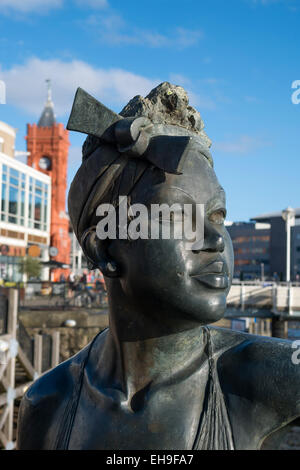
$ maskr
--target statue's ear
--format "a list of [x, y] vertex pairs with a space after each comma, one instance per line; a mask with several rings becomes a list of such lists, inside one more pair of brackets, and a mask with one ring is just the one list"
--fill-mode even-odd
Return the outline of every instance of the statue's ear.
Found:
[[108, 242], [104, 240], [100, 240], [97, 236], [96, 231], [96, 227], [91, 227], [84, 232], [81, 239], [81, 246], [86, 257], [88, 262], [89, 269], [99, 269], [104, 276], [114, 278], [120, 276], [120, 270], [117, 264], [108, 254]]

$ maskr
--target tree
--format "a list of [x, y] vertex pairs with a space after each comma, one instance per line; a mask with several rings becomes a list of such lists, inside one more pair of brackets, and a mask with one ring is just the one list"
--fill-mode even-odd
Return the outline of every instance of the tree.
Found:
[[21, 274], [26, 274], [28, 278], [29, 279], [33, 277], [34, 278], [39, 278], [41, 271], [42, 266], [39, 260], [38, 259], [28, 256], [23, 258], [19, 261], [19, 265], [18, 269]]

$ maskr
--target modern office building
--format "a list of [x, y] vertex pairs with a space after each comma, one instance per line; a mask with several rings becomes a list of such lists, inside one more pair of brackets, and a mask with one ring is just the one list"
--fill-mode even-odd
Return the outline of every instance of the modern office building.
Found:
[[[286, 261], [287, 241], [286, 224], [282, 216], [282, 211], [275, 212], [261, 215], [252, 218], [252, 220], [262, 223], [266, 223], [270, 224], [270, 274], [281, 280], [286, 280]], [[291, 247], [290, 278], [292, 281], [297, 279], [300, 275], [300, 208], [295, 208], [295, 225], [291, 227]]]
[[[14, 158], [15, 130], [7, 124], [0, 122], [0, 177], [1, 199], [0, 232], [0, 278], [3, 280], [17, 282], [25, 279], [19, 271], [19, 261], [28, 253], [28, 249], [32, 246], [37, 247], [37, 257], [42, 261], [48, 261], [49, 257], [51, 201], [51, 178], [19, 161]], [[41, 274], [41, 278], [47, 280], [49, 276], [49, 268], [44, 267]]]
[[266, 223], [244, 222], [239, 222], [233, 223], [227, 222], [226, 227], [232, 239], [234, 254], [234, 277], [242, 280], [253, 279], [267, 279], [270, 275], [270, 224]]

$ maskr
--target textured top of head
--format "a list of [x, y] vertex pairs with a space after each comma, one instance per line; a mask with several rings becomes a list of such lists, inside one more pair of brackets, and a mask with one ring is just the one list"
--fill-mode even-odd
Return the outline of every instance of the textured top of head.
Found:
[[[125, 118], [131, 117], [145, 117], [151, 120], [154, 125], [151, 133], [154, 135], [183, 135], [198, 136], [202, 141], [205, 147], [209, 149], [212, 143], [204, 130], [204, 123], [198, 111], [189, 105], [189, 101], [187, 93], [181, 86], [174, 85], [167, 82], [163, 82], [155, 88], [144, 98], [138, 95], [131, 99], [119, 114], [121, 116]], [[83, 145], [83, 160], [101, 145], [101, 138], [89, 134]]]
[[181, 86], [174, 85], [167, 82], [163, 82], [155, 88], [144, 98], [139, 95], [132, 98], [119, 114], [124, 117], [143, 116], [149, 118], [154, 124], [168, 124], [182, 127], [191, 132], [200, 136], [204, 141], [208, 148], [211, 146], [211, 141], [204, 131], [204, 123], [198, 111], [189, 105], [189, 101], [187, 93]]

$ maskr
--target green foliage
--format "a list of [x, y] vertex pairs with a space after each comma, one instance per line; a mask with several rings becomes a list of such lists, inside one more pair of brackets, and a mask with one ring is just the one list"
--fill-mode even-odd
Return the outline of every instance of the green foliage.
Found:
[[28, 279], [33, 278], [39, 278], [41, 273], [42, 266], [39, 260], [38, 259], [29, 256], [25, 257], [20, 260], [18, 269], [21, 274], [26, 274], [28, 277]]

